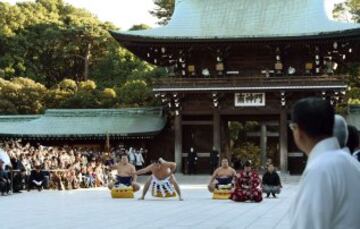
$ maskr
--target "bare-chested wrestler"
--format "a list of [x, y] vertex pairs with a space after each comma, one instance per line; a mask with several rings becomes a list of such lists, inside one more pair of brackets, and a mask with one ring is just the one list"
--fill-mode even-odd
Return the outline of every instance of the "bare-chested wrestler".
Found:
[[122, 154], [121, 157], [120, 162], [110, 167], [111, 170], [117, 170], [117, 172], [116, 181], [109, 184], [109, 189], [111, 189], [115, 186], [116, 187], [121, 185], [128, 186], [132, 186], [134, 192], [139, 191], [140, 187], [136, 182], [137, 176], [135, 167], [131, 164], [129, 162], [128, 157], [126, 154]]
[[208, 186], [208, 190], [213, 193], [215, 189], [218, 188], [219, 185], [225, 185], [223, 186], [229, 185], [233, 185], [233, 182], [236, 175], [236, 171], [231, 167], [229, 166], [228, 159], [224, 158], [221, 162], [221, 166], [215, 170], [212, 176]]
[[[152, 174], [145, 184], [144, 187], [142, 195], [140, 199], [140, 200], [144, 200], [145, 196], [148, 191], [151, 184], [152, 184], [152, 188], [160, 187], [161, 191], [162, 192], [168, 191], [172, 192], [172, 188], [171, 185], [173, 185], [176, 191], [180, 201], [182, 201], [183, 200], [181, 194], [180, 188], [175, 179], [174, 173], [176, 168], [176, 163], [172, 162], [168, 162], [161, 158], [158, 158], [160, 159], [154, 162], [150, 165], [143, 169], [137, 171], [137, 175], [140, 175], [145, 174], [151, 172]], [[165, 197], [164, 193], [161, 194]]]

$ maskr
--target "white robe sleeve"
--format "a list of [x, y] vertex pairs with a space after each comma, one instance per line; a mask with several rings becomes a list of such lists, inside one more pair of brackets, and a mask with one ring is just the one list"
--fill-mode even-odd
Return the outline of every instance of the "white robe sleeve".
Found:
[[331, 224], [335, 205], [335, 191], [336, 186], [333, 182], [329, 173], [321, 168], [316, 168], [308, 171], [303, 178], [300, 189], [290, 212], [290, 222], [292, 229], [328, 229], [332, 228]]

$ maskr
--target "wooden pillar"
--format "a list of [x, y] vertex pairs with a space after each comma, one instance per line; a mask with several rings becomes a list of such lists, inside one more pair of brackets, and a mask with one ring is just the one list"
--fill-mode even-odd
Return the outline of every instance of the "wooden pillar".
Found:
[[227, 122], [226, 120], [221, 122], [222, 135], [220, 136], [224, 136], [222, 138], [222, 147], [223, 155], [227, 157], [230, 161], [232, 154], [231, 156], [230, 147], [230, 134], [229, 130], [228, 121]]
[[287, 110], [284, 108], [282, 108], [280, 114], [280, 168], [282, 172], [288, 172], [288, 129]]
[[267, 153], [267, 128], [266, 124], [262, 123], [261, 124], [260, 140], [261, 156], [261, 165], [264, 166], [265, 166]]
[[175, 162], [177, 165], [177, 171], [178, 173], [182, 173], [182, 117], [180, 113], [179, 115], [175, 115], [174, 126], [175, 134], [174, 153]]
[[223, 153], [221, 150], [221, 125], [220, 114], [218, 109], [214, 109], [213, 116], [213, 147], [220, 153], [222, 157]]

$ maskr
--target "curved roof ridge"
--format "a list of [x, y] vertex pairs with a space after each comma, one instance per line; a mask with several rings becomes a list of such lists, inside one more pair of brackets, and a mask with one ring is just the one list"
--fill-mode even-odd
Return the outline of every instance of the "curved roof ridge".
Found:
[[[59, 137], [74, 136], [78, 137], [93, 136], [121, 136], [125, 137], [134, 136], [153, 136], [161, 132], [167, 123], [167, 118], [161, 107], [153, 107], [155, 108], [113, 109], [72, 109], [49, 110], [42, 116], [38, 118], [20, 122], [16, 120], [5, 122], [0, 122], [0, 136], [17, 137]], [[143, 109], [143, 113], [139, 112]]]
[[324, 0], [273, 0], [269, 1], [257, 0], [177, 0], [173, 16], [167, 25], [162, 27], [146, 30], [113, 33], [114, 36], [120, 35], [138, 37], [144, 37], [162, 39], [182, 39], [186, 38], [201, 39], [251, 38], [265, 38], [311, 36], [332, 33], [336, 33], [360, 29], [360, 24], [339, 22], [330, 20], [326, 13]]
[[163, 108], [161, 107], [148, 107], [146, 108], [133, 108], [111, 109], [50, 109], [46, 110], [44, 116], [42, 117], [96, 117], [100, 116], [104, 117], [108, 116], [112, 116], [135, 115], [145, 115], [143, 114], [150, 115], [157, 115], [161, 116], [163, 113]]

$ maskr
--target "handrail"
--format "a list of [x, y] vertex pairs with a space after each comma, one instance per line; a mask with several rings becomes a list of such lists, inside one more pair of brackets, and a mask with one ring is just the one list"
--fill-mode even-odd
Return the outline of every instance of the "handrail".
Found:
[[157, 81], [181, 81], [179, 82], [186, 81], [202, 81], [200, 80], [207, 81], [235, 81], [239, 80], [246, 81], [263, 80], [268, 81], [281, 81], [285, 80], [300, 81], [305, 79], [320, 80], [339, 79], [343, 79], [347, 76], [343, 75], [338, 75], [340, 76], [282, 76], [262, 77], [257, 76], [251, 77], [247, 77], [249, 76], [243, 77], [242, 76], [236, 77], [220, 77], [212, 78], [214, 77], [201, 78], [182, 77], [182, 78], [177, 77], [161, 78], [157, 79]]
[[256, 79], [266, 79], [270, 80], [277, 79], [299, 79], [310, 78], [310, 77], [319, 79], [336, 78], [343, 78], [347, 76], [345, 75], [311, 75], [291, 76], [270, 76], [268, 77], [264, 76], [260, 76], [256, 75], [258, 76], [237, 76], [211, 77], [212, 76], [206, 77], [165, 77], [157, 79], [159, 80], [165, 80], [169, 79], [174, 80], [172, 79], [179, 80], [196, 80], [200, 79], [207, 80], [215, 80], [242, 79], [247, 79], [251, 80]]
[[[63, 172], [70, 170], [71, 169], [50, 169], [46, 170], [40, 170], [43, 171], [54, 172], [58, 171]], [[24, 170], [9, 170], [9, 172], [24, 172]], [[32, 170], [34, 170], [33, 168]]]
[[[13, 185], [14, 173], [24, 172], [27, 170], [23, 171], [25, 170], [20, 170], [16, 169], [16, 170], [11, 169], [7, 172], [10, 172], [10, 190], [12, 194], [13, 192]], [[66, 172], [70, 170], [68, 169], [53, 169], [51, 170], [42, 170], [40, 171], [55, 172]]]
[[346, 76], [343, 75], [339, 76], [284, 76], [262, 77], [257, 76], [253, 77], [234, 77], [212, 78], [163, 78], [159, 79], [154, 82], [154, 88], [168, 86], [170, 85], [175, 87], [178, 86], [200, 86], [215, 85], [219, 86], [240, 85], [246, 84], [259, 86], [266, 85], [286, 84], [287, 85], [303, 85], [311, 83], [312, 84], [316, 83], [318, 84], [324, 83], [328, 84], [331, 83], [336, 84], [343, 83]]

